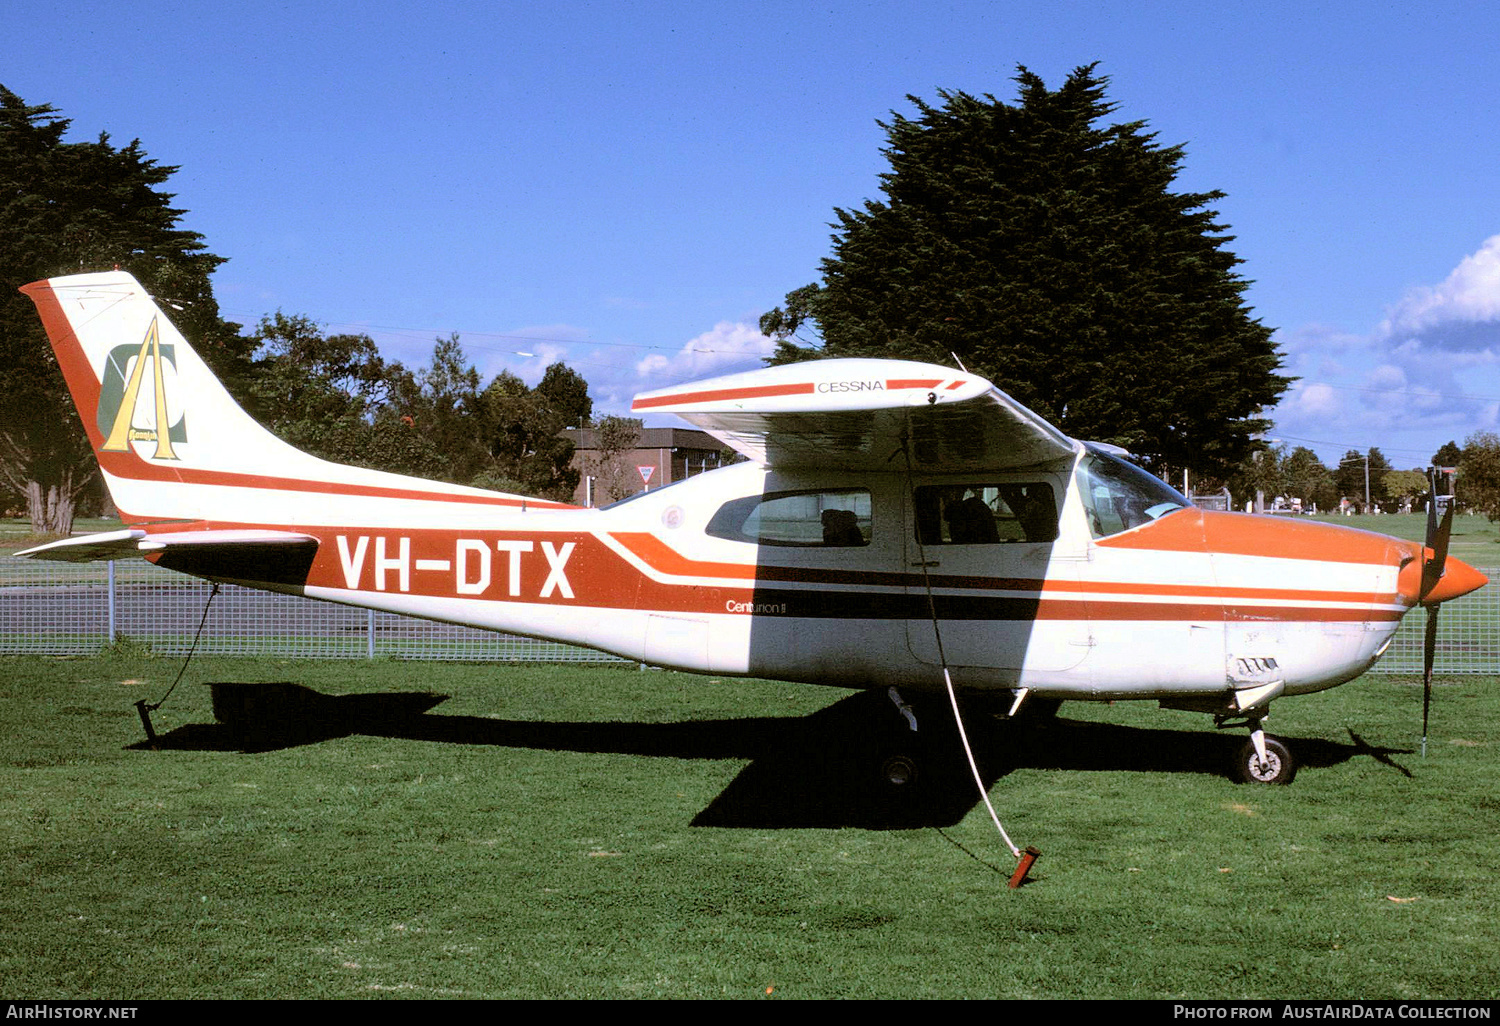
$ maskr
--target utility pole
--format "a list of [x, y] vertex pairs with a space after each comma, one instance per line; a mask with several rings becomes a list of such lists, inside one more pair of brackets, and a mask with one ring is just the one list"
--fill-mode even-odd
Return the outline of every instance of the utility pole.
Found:
[[[1356, 453], [1356, 458], [1363, 459], [1364, 463], [1364, 513], [1369, 514], [1371, 505], [1369, 475], [1370, 469], [1368, 452], [1362, 456]], [[1348, 457], [1338, 462], [1337, 466], [1347, 465]]]

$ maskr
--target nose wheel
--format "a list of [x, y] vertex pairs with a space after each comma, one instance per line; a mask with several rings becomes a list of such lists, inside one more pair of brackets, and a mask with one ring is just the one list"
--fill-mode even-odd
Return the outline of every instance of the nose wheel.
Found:
[[1265, 736], [1257, 727], [1250, 740], [1239, 750], [1234, 769], [1234, 778], [1243, 783], [1285, 785], [1292, 783], [1296, 770], [1296, 763], [1289, 748], [1279, 740]]
[[1232, 696], [1230, 710], [1215, 713], [1215, 727], [1219, 728], [1248, 726], [1251, 738], [1237, 752], [1231, 771], [1232, 778], [1240, 783], [1285, 785], [1291, 783], [1296, 773], [1297, 763], [1287, 745], [1265, 734], [1262, 724], [1267, 715], [1270, 700], [1280, 694], [1284, 686], [1280, 679], [1260, 687], [1241, 689]]

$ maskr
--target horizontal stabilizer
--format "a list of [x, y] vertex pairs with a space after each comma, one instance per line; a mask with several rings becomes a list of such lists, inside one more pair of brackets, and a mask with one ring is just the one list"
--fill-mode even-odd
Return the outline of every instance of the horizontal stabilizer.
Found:
[[133, 557], [149, 558], [159, 566], [211, 580], [229, 581], [280, 589], [299, 589], [304, 585], [319, 544], [315, 537], [287, 531], [230, 529], [149, 533], [140, 529], [127, 529], [49, 543], [16, 554], [23, 557], [74, 562], [121, 559]]
[[124, 529], [56, 541], [17, 552], [15, 556], [52, 561], [75, 562], [79, 563], [120, 559], [143, 555], [139, 548], [140, 542], [148, 533], [139, 529]]
[[311, 536], [292, 532], [265, 530], [211, 530], [152, 533], [136, 528], [65, 539], [17, 552], [18, 557], [71, 562], [85, 562], [151, 556], [170, 551], [174, 553], [208, 549], [221, 550], [243, 549], [247, 552], [260, 551], [269, 547], [293, 549], [317, 545], [317, 539]]

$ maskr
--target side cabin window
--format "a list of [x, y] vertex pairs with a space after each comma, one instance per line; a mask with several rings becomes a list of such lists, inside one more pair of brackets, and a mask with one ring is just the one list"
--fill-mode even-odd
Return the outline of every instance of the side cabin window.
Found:
[[1126, 531], [1191, 505], [1190, 500], [1167, 484], [1136, 465], [1090, 446], [1079, 465], [1077, 477], [1082, 501], [1093, 537], [1100, 538]]
[[1055, 541], [1058, 533], [1058, 511], [1052, 487], [1044, 482], [996, 484], [949, 484], [918, 487], [915, 492], [915, 510], [918, 533], [922, 545], [965, 544], [992, 544]]
[[706, 533], [713, 537], [764, 545], [806, 547], [851, 547], [868, 545], [872, 535], [871, 498], [869, 491], [856, 489], [772, 493], [745, 497], [725, 503], [715, 514], [706, 527]]

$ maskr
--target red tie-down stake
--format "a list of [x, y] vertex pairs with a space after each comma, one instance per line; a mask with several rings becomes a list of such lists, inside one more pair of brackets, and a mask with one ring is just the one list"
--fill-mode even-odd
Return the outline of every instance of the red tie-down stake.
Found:
[[1018, 865], [1009, 882], [1009, 888], [1014, 889], [1020, 887], [1025, 881], [1032, 866], [1041, 853], [1033, 846], [1029, 846], [1021, 853]]

